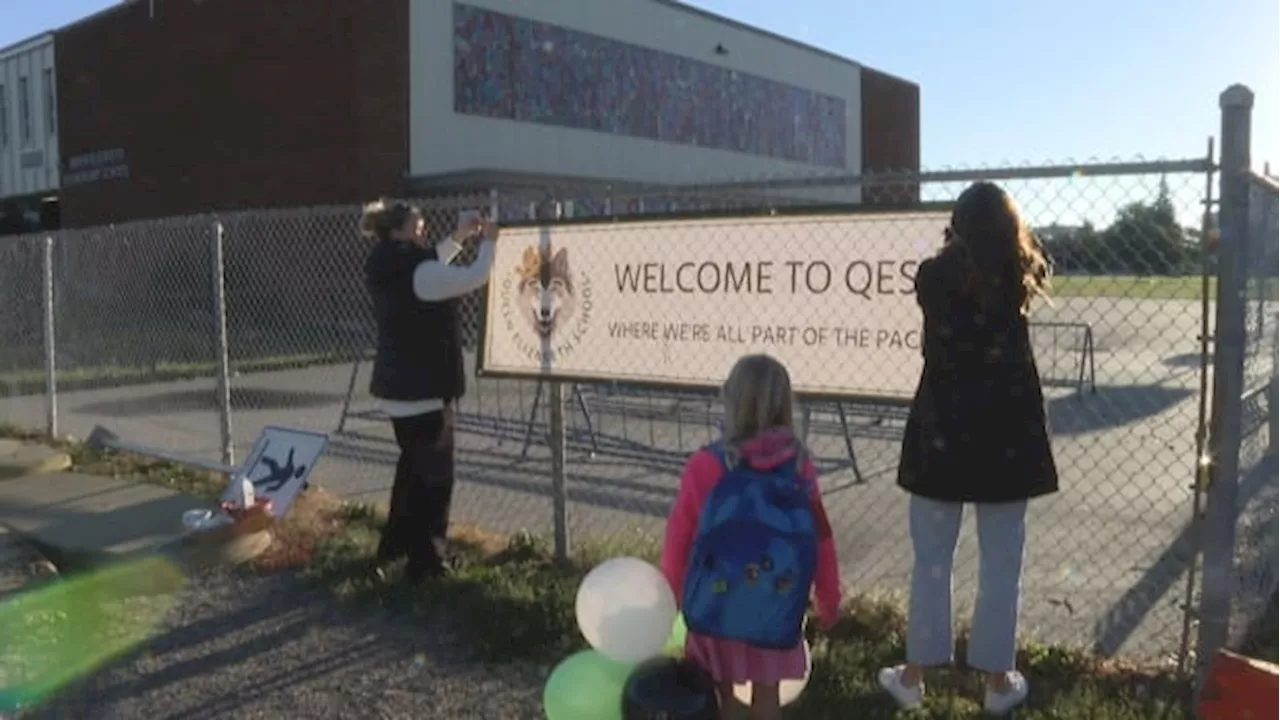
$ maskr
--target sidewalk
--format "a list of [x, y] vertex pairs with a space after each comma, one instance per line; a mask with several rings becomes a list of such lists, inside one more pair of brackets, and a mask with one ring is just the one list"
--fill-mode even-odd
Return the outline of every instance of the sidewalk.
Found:
[[81, 567], [155, 552], [173, 545], [184, 533], [181, 514], [188, 509], [210, 507], [210, 503], [152, 485], [116, 478], [67, 472], [23, 476], [0, 481], [0, 527], [6, 527], [44, 550], [59, 565], [67, 562]]

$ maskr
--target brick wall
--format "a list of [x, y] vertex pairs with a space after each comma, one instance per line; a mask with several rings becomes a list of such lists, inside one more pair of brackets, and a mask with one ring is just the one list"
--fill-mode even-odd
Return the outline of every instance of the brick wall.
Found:
[[152, 18], [147, 1], [119, 6], [62, 30], [55, 36], [63, 160], [85, 153], [123, 149], [129, 176], [66, 187], [62, 194], [63, 227], [75, 228], [130, 219], [223, 210], [355, 202], [375, 195], [399, 193], [407, 167], [408, 127], [408, 0], [157, 0]]
[[[869, 174], [880, 172], [918, 172], [920, 168], [920, 91], [917, 85], [865, 67], [862, 70], [862, 173]], [[919, 199], [919, 185], [913, 184], [868, 188], [864, 194], [864, 201], [897, 204], [912, 202]]]

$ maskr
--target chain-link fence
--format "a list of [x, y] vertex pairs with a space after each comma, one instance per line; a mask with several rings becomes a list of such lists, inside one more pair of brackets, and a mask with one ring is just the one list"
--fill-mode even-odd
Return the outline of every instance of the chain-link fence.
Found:
[[46, 381], [44, 335], [44, 238], [23, 237], [11, 239], [0, 238], [0, 422], [41, 428], [46, 413], [44, 394]]
[[[785, 255], [797, 258], [848, 257], [849, 228], [824, 213], [844, 211], [834, 199], [871, 195], [888, 207], [950, 200], [975, 179], [997, 178], [1018, 201], [1056, 264], [1054, 299], [1033, 311], [1033, 343], [1045, 381], [1063, 492], [1033, 505], [1025, 580], [1024, 628], [1035, 637], [1090, 646], [1107, 654], [1125, 651], [1174, 656], [1179, 645], [1184, 587], [1194, 552], [1190, 530], [1200, 412], [1201, 337], [1205, 310], [1202, 246], [1207, 159], [1181, 162], [959, 171], [884, 179], [826, 180], [798, 188], [751, 185], [589, 196], [580, 187], [552, 196], [563, 215], [584, 219], [584, 208], [669, 219], [671, 214], [771, 209], [801, 216], [721, 219], [669, 238], [660, 227], [644, 236], [624, 224], [576, 227], [571, 221], [551, 233], [565, 247], [667, 242], [650, 254], [670, 257], [674, 247], [703, 243], [702, 257], [745, 260], [761, 246], [747, 237], [764, 229]], [[682, 464], [690, 452], [716, 437], [721, 407], [712, 393], [581, 381], [567, 387], [564, 420], [569, 441], [568, 528], [575, 543], [620, 532], [658, 534], [663, 526]], [[906, 534], [906, 496], [894, 486], [904, 414], [900, 403], [863, 399], [806, 403], [799, 421], [817, 458], [847, 580], [861, 590], [906, 591], [912, 550]], [[792, 351], [777, 343], [769, 350], [787, 361], [796, 377], [856, 376], [859, 387], [914, 388], [914, 373], [864, 363], [847, 350], [842, 356]], [[757, 308], [730, 294], [712, 292], [693, 299], [675, 292], [670, 303], [646, 295], [643, 318], [660, 325], [707, 316], [742, 321]], [[677, 375], [730, 364], [697, 355], [713, 344], [675, 344], [676, 358], [636, 351], [628, 366], [631, 377], [654, 377], [654, 366], [683, 364]], [[851, 329], [876, 326], [876, 319], [860, 317], [857, 297], [835, 307], [815, 294], [792, 324]], [[914, 221], [898, 214], [860, 228], [858, 256], [874, 259], [918, 230]], [[977, 554], [973, 532], [964, 533], [956, 558], [958, 597], [973, 600]], [[549, 473], [549, 453], [514, 433], [503, 468], [526, 456]], [[524, 405], [536, 444], [546, 435], [549, 412], [543, 387], [542, 402]], [[918, 321], [910, 297], [882, 324], [908, 328]], [[604, 305], [608, 293], [595, 293], [595, 324], [627, 315]], [[742, 345], [744, 352], [775, 342], [764, 337]], [[526, 397], [537, 397], [538, 384], [529, 382]], [[836, 363], [821, 371], [802, 363]], [[535, 194], [524, 205], [549, 200]]]
[[[1000, 175], [1059, 266], [1053, 303], [1035, 308], [1034, 343], [1046, 383], [1063, 492], [1034, 506], [1026, 575], [1025, 629], [1035, 637], [1095, 645], [1101, 651], [1173, 652], [1179, 625], [1178, 582], [1191, 553], [1187, 538], [1198, 422], [1199, 337], [1204, 309], [1197, 242], [1206, 161], [1098, 167], [1075, 177], [1049, 169], [953, 172], [875, 186], [879, 201], [898, 204], [951, 199], [973, 179]], [[388, 426], [367, 393], [373, 327], [361, 270], [368, 243], [357, 234], [358, 206], [230, 214], [63, 233], [55, 237], [56, 317], [62, 430], [82, 435], [99, 422], [130, 439], [216, 459], [219, 443], [211, 240], [222, 226], [234, 444], [242, 456], [264, 424], [334, 431], [330, 456], [314, 476], [317, 483], [356, 499], [386, 499], [396, 454]], [[705, 392], [606, 381], [566, 387], [568, 527], [575, 544], [624, 533], [660, 534], [686, 456], [717, 435], [719, 400]], [[904, 495], [893, 486], [904, 414], [899, 403], [863, 400], [808, 402], [800, 419], [820, 468], [848, 582], [857, 590], [903, 591], [911, 568]], [[462, 408], [455, 519], [502, 531], [553, 529], [548, 388], [537, 380], [474, 378]], [[576, 188], [576, 197], [551, 196], [562, 215], [633, 211], [661, 219], [678, 212], [739, 214], [722, 222], [735, 232], [769, 223], [777, 245], [795, 251], [840, 252], [845, 228], [828, 220], [833, 198], [859, 199], [870, 179], [818, 188], [719, 187], [647, 195], [633, 189], [624, 201]], [[495, 198], [487, 195], [428, 199], [424, 204], [435, 236], [452, 229], [458, 209], [491, 208]], [[548, 195], [499, 193], [499, 213], [512, 220], [547, 211]], [[966, 532], [957, 554], [958, 596], [971, 598], [977, 557], [973, 534]], [[888, 243], [911, 229], [893, 214], [883, 216], [874, 232]], [[464, 302], [464, 324], [473, 340], [481, 329], [482, 297]], [[884, 383], [876, 368], [851, 365], [833, 370], [858, 376], [868, 389]], [[782, 222], [742, 220], [739, 215], [775, 207], [796, 215]], [[621, 224], [591, 229], [593, 243], [624, 242]], [[652, 313], [654, 322], [677, 319], [675, 306]], [[861, 321], [833, 316], [815, 319], [832, 327]], [[735, 237], [720, 235], [718, 252], [731, 254]], [[732, 298], [720, 297], [718, 313], [733, 316]]]
[[[60, 431], [84, 437], [97, 423], [151, 445], [185, 453], [208, 454], [216, 448], [216, 435], [190, 431], [216, 421], [218, 409], [214, 402], [216, 337], [213, 331], [210, 251], [214, 228], [212, 217], [194, 216], [61, 232], [52, 237], [54, 359], [61, 406], [57, 415]], [[137, 392], [138, 387], [152, 388], [153, 392]]]
[[[577, 224], [600, 218], [646, 215], [654, 238], [692, 247], [697, 242], [729, 261], [749, 234], [768, 233], [770, 246], [796, 255], [848, 257], [850, 242], [898, 244], [917, 229], [908, 215], [886, 211], [949, 201], [974, 179], [998, 180], [1016, 199], [1056, 265], [1053, 303], [1039, 303], [1033, 313], [1036, 360], [1044, 378], [1062, 492], [1033, 504], [1024, 580], [1024, 628], [1029, 637], [1088, 646], [1102, 653], [1174, 656], [1179, 645], [1194, 551], [1195, 480], [1205, 423], [1203, 340], [1216, 296], [1206, 210], [1212, 169], [1210, 160], [995, 168], [866, 178], [744, 183], [701, 188], [503, 187], [492, 193], [434, 197], [422, 202], [433, 237], [452, 230], [460, 210], [481, 209], [508, 221], [559, 216], [555, 236], [612, 246], [643, 241], [633, 223]], [[388, 424], [368, 394], [373, 325], [362, 262], [370, 245], [356, 230], [360, 207], [231, 213], [66, 232], [53, 236], [59, 427], [81, 437], [99, 423], [131, 440], [217, 459], [225, 412], [241, 457], [265, 424], [315, 429], [332, 433], [329, 455], [312, 481], [354, 500], [386, 500], [397, 455]], [[661, 367], [708, 365], [704, 357], [636, 354], [628, 377], [562, 386], [566, 527], [574, 545], [621, 535], [659, 536], [686, 458], [717, 435], [720, 407], [714, 391], [634, 380]], [[802, 405], [800, 423], [820, 471], [847, 581], [855, 591], [905, 592], [912, 552], [906, 535], [906, 496], [894, 486], [904, 415], [900, 396], [826, 394]], [[454, 519], [496, 531], [557, 530], [549, 381], [472, 376], [461, 409]], [[0, 418], [37, 426], [44, 422], [43, 237], [0, 241]], [[796, 376], [856, 377], [860, 388], [896, 385], [910, 391], [911, 371], [838, 360], [836, 354], [819, 367], [791, 367]], [[844, 331], [848, 342], [875, 319], [859, 317], [855, 297], [844, 310], [816, 298], [800, 312], [823, 314], [808, 323]], [[217, 391], [219, 304], [213, 262], [220, 241], [231, 407], [222, 408]], [[975, 534], [965, 531], [956, 560], [958, 598], [972, 600], [977, 562]], [[1254, 301], [1260, 335], [1275, 345], [1275, 280], [1258, 279]], [[483, 328], [484, 294], [476, 293], [461, 304], [472, 365]], [[689, 307], [687, 298], [647, 305], [647, 321], [678, 324]], [[708, 296], [700, 313], [747, 322], [728, 295]], [[848, 236], [849, 210], [877, 204], [884, 212]], [[905, 329], [916, 322], [908, 285], [894, 321]], [[704, 216], [712, 229], [694, 234], [677, 217]], [[867, 267], [869, 283], [882, 281], [874, 264]], [[921, 256], [940, 238], [921, 238]], [[1274, 545], [1274, 521], [1260, 535]], [[742, 350], [765, 349], [745, 337]]]
[[1228, 411], [1240, 414], [1238, 514], [1235, 529], [1235, 578], [1229, 642], [1236, 647], [1276, 602], [1278, 525], [1277, 508], [1280, 490], [1277, 486], [1276, 402], [1278, 346], [1276, 292], [1277, 264], [1277, 206], [1280, 199], [1275, 179], [1251, 174], [1249, 188], [1248, 244], [1245, 263], [1243, 377], [1243, 389], [1238, 404], [1228, 406]]

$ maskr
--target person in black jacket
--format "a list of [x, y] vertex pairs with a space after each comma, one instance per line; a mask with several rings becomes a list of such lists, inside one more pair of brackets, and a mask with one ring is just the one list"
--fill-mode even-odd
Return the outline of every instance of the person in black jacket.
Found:
[[905, 708], [918, 707], [924, 696], [923, 669], [951, 663], [953, 649], [951, 588], [952, 565], [964, 504], [975, 505], [980, 553], [979, 587], [968, 649], [968, 665], [987, 674], [986, 710], [1004, 715], [1026, 700], [1027, 680], [1014, 668], [1027, 500], [1057, 491], [1058, 479], [1050, 443], [1041, 384], [1030, 341], [1027, 316], [1034, 296], [1048, 294], [1048, 265], [1040, 245], [1024, 223], [1012, 198], [996, 185], [980, 181], [959, 196], [940, 253], [919, 265], [915, 286], [924, 319], [923, 338], [924, 367], [906, 424], [897, 484], [910, 493], [909, 526], [915, 557], [911, 589], [906, 665], [881, 669], [878, 682]]
[[[492, 265], [497, 226], [476, 216], [461, 217], [457, 231], [439, 242], [427, 241], [421, 211], [403, 202], [381, 200], [367, 205], [359, 226], [362, 233], [377, 240], [365, 263], [366, 284], [372, 297], [377, 331], [376, 352], [370, 389], [390, 418], [400, 453], [392, 490], [388, 517], [377, 552], [376, 569], [381, 575], [386, 564], [406, 556], [405, 579], [413, 585], [444, 573], [446, 537], [454, 482], [454, 404], [466, 391], [462, 332], [457, 305], [461, 297], [487, 283]], [[465, 266], [451, 264], [466, 242], [482, 236], [475, 261]]]

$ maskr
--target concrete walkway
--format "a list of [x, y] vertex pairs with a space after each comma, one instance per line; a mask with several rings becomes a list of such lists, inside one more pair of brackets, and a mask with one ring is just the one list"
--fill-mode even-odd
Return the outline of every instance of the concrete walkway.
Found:
[[187, 509], [212, 507], [208, 502], [159, 487], [126, 479], [63, 472], [28, 476], [0, 482], [0, 524], [61, 559], [88, 564], [147, 554], [173, 545], [186, 534], [180, 518]]
[[67, 453], [53, 449], [39, 443], [4, 439], [0, 439], [0, 481], [27, 475], [57, 472], [69, 469], [72, 461]]
[[61, 567], [83, 567], [161, 552], [173, 555], [177, 559], [191, 560], [182, 543], [187, 534], [181, 518], [185, 510], [214, 508], [212, 502], [127, 478], [85, 474], [70, 471], [72, 461], [68, 454], [36, 442], [0, 440], [0, 532], [15, 542], [6, 543], [12, 554], [19, 547], [34, 548]]

